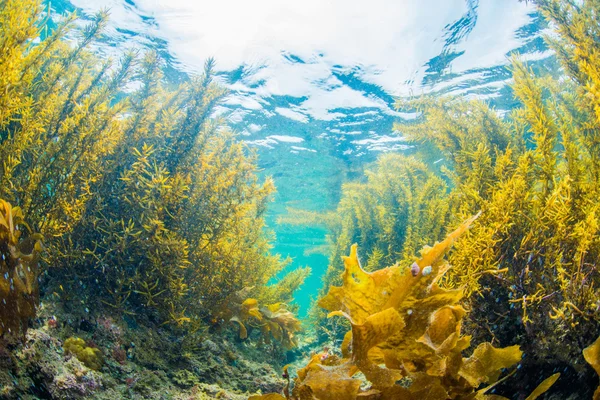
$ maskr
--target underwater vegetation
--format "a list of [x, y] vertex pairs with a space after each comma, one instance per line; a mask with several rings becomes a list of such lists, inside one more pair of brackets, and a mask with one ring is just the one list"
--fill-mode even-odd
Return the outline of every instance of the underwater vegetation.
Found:
[[255, 299], [249, 298], [242, 303], [238, 314], [233, 316], [229, 321], [236, 322], [240, 327], [240, 331], [239, 335], [241, 339], [247, 338], [248, 334], [245, 324], [249, 324], [254, 328], [258, 328], [263, 334], [262, 339], [268, 343], [271, 336], [281, 343], [287, 348], [291, 348], [295, 346], [296, 342], [293, 334], [301, 329], [300, 322], [286, 307], [284, 303], [278, 303], [259, 308], [258, 303]]
[[573, 365], [581, 361], [581, 350], [596, 338], [600, 322], [597, 261], [600, 255], [600, 219], [598, 204], [600, 121], [595, 99], [600, 67], [596, 16], [600, 6], [597, 1], [585, 1], [580, 6], [570, 2], [538, 1], [539, 8], [556, 26], [560, 35], [549, 40], [563, 64], [566, 77], [557, 80], [550, 77], [537, 77], [517, 58], [512, 63], [514, 95], [521, 105], [503, 119], [485, 103], [427, 97], [398, 103], [399, 108], [417, 110], [422, 113], [417, 122], [397, 126], [412, 141], [434, 143], [450, 162], [445, 175], [453, 182], [449, 199], [453, 218], [461, 219], [481, 209], [482, 215], [478, 223], [456, 246], [448, 260], [454, 267], [444, 279], [444, 287], [464, 287], [475, 323], [468, 328], [478, 338], [506, 343], [510, 341], [520, 342], [537, 362], [562, 362]]
[[[356, 242], [367, 254], [364, 270], [378, 272], [387, 264], [410, 265], [410, 257], [423, 243], [421, 237], [431, 242], [442, 238], [447, 229], [481, 211], [480, 217], [455, 245], [447, 257], [452, 268], [439, 277], [439, 286], [448, 290], [459, 290], [464, 294], [459, 305], [469, 312], [462, 324], [475, 346], [487, 342], [497, 346], [519, 345], [525, 356], [516, 377], [531, 386], [530, 377], [534, 373], [562, 368], [572, 374], [592, 380], [581, 352], [597, 339], [600, 326], [600, 297], [597, 261], [600, 256], [600, 213], [598, 200], [600, 183], [600, 52], [598, 19], [600, 2], [592, 0], [578, 1], [539, 0], [536, 4], [559, 34], [546, 38], [563, 65], [562, 77], [538, 76], [517, 57], [512, 60], [513, 92], [519, 107], [502, 114], [485, 102], [458, 98], [426, 96], [397, 101], [397, 110], [418, 113], [414, 121], [398, 123], [395, 128], [411, 142], [433, 146], [443, 154], [445, 163], [440, 172], [412, 157], [385, 155], [367, 171], [365, 181], [345, 184], [337, 211], [323, 215], [295, 211], [282, 222], [322, 220], [329, 227], [332, 253], [324, 287], [341, 282], [336, 276], [343, 269], [339, 256]], [[325, 313], [315, 306], [310, 314], [321, 342], [340, 343], [349, 324], [325, 320]], [[417, 265], [416, 274], [422, 273], [423, 265]]]
[[[289, 263], [272, 253], [264, 216], [275, 189], [272, 179], [259, 180], [256, 158], [218, 116], [218, 105], [228, 92], [217, 83], [213, 59], [206, 62], [203, 73], [176, 84], [163, 75], [164, 63], [156, 53], [126, 52], [118, 61], [97, 56], [93, 50], [109, 17], [103, 11], [80, 30], [72, 14], [50, 31], [45, 24], [46, 15], [38, 0], [0, 1], [0, 299], [0, 376], [13, 398], [35, 391], [49, 396], [88, 396], [101, 387], [101, 378], [123, 392], [147, 398], [172, 384], [197, 392], [206, 376], [227, 380], [238, 370], [242, 388], [280, 389], [281, 378], [265, 367], [250, 364], [235, 352], [237, 339], [259, 338], [256, 345], [243, 342], [246, 351], [264, 352], [271, 345], [285, 351], [298, 345], [300, 322], [294, 315], [293, 294], [311, 271], [300, 267], [269, 284]], [[398, 101], [398, 110], [419, 112], [416, 120], [396, 126], [410, 141], [435, 146], [446, 158], [441, 173], [415, 157], [385, 154], [367, 171], [364, 181], [344, 184], [338, 209], [325, 215], [296, 212], [296, 219], [319, 221], [329, 227], [332, 254], [321, 297], [309, 316], [319, 339], [330, 349], [312, 356], [293, 381], [284, 391], [287, 399], [501, 399], [512, 379], [525, 378], [515, 394], [533, 400], [551, 388], [561, 373], [581, 376], [600, 371], [600, 297], [597, 261], [600, 256], [600, 58], [599, 0], [535, 2], [559, 33], [547, 39], [564, 66], [564, 77], [538, 77], [518, 57], [512, 61], [513, 91], [520, 106], [503, 116], [485, 102], [428, 96]], [[46, 381], [65, 365], [71, 366], [48, 387], [21, 389], [13, 375], [32, 383]], [[29, 328], [39, 310], [40, 294], [47, 301], [46, 326]], [[223, 326], [239, 329], [231, 343], [215, 339]], [[7, 337], [24, 338], [29, 327], [28, 346], [7, 346]], [[254, 398], [281, 399], [283, 395], [271, 394]], [[364, 266], [358, 259], [358, 248], [365, 254]]]
[[289, 310], [287, 305], [281, 302], [262, 306], [257, 299], [245, 297], [251, 289], [245, 288], [233, 294], [228, 297], [227, 301], [223, 304], [221, 312], [215, 314], [212, 322], [214, 326], [219, 326], [225, 322], [237, 324], [239, 328], [239, 339], [246, 340], [249, 335], [249, 329], [259, 331], [261, 334], [260, 338], [263, 343], [270, 344], [272, 338], [285, 349], [291, 349], [297, 345], [297, 340], [295, 334], [301, 330], [301, 324], [294, 314]]
[[[2, 308], [1, 322], [14, 331], [25, 329], [26, 319], [34, 315], [38, 267], [25, 259], [38, 256], [38, 250], [20, 239], [14, 228], [25, 214], [31, 230], [44, 238], [45, 250], [41, 262], [46, 293], [68, 306], [126, 315], [151, 324], [169, 326], [187, 333], [207, 325], [229, 295], [250, 286], [252, 297], [269, 304], [290, 302], [292, 293], [310, 272], [308, 268], [297, 270], [268, 287], [267, 282], [287, 264], [270, 252], [270, 235], [265, 232], [264, 214], [274, 189], [271, 178], [259, 183], [255, 156], [217, 116], [215, 106], [228, 92], [214, 81], [214, 60], [207, 60], [203, 74], [179, 84], [167, 81], [162, 72], [163, 63], [156, 53], [125, 52], [119, 60], [98, 57], [91, 51], [95, 41], [100, 39], [108, 17], [104, 10], [80, 30], [75, 28], [75, 15], [66, 16], [52, 32], [45, 25], [45, 13], [38, 0], [0, 2], [0, 16], [2, 52], [0, 58], [0, 197], [14, 206], [15, 224], [7, 220], [10, 207], [3, 203], [7, 230], [2, 236], [5, 246], [19, 246], [21, 261], [3, 261], [3, 271], [17, 284], [16, 273], [27, 287], [27, 293], [20, 288], [7, 294], [7, 301], [22, 304], [18, 321], [24, 328], [16, 329], [13, 308]], [[286, 305], [267, 312], [276, 322], [284, 318]]]
[[[297, 399], [346, 400], [362, 398], [377, 399], [503, 399], [504, 397], [487, 394], [499, 381], [502, 370], [521, 362], [522, 353], [518, 346], [498, 348], [487, 342], [479, 344], [468, 358], [462, 357], [462, 352], [471, 346], [470, 336], [461, 335], [462, 320], [466, 313], [460, 302], [465, 292], [459, 289], [443, 289], [438, 284], [443, 275], [452, 268], [443, 257], [459, 236], [463, 234], [478, 216], [476, 215], [463, 223], [443, 240], [432, 247], [425, 246], [421, 252], [421, 257], [412, 264], [398, 264], [372, 272], [363, 271], [357, 255], [357, 246], [353, 245], [349, 256], [344, 258], [344, 271], [342, 275], [342, 286], [331, 286], [327, 295], [319, 300], [319, 305], [329, 311], [328, 317], [343, 317], [351, 323], [351, 330], [347, 332], [341, 345], [341, 356], [328, 352], [315, 354], [304, 368], [298, 370], [291, 396], [288, 389], [285, 397], [273, 394], [253, 397], [257, 399]], [[561, 374], [555, 374], [540, 384], [528, 398], [532, 400], [547, 391]], [[364, 375], [364, 379], [354, 376], [359, 372]], [[369, 382], [370, 386], [364, 387], [364, 380]]]
[[0, 265], [0, 335], [6, 333], [16, 336], [24, 337], [28, 326], [28, 320], [35, 316], [39, 298], [38, 276], [39, 272], [39, 258], [42, 248], [40, 235], [29, 232], [29, 237], [22, 237], [23, 233], [27, 235], [29, 227], [25, 221], [22, 211], [19, 207], [12, 207], [10, 203], [0, 199], [0, 252], [1, 256]]
[[[600, 336], [594, 343], [587, 347], [583, 351], [583, 355], [587, 363], [591, 365], [598, 375], [600, 375]], [[600, 384], [594, 393], [593, 398], [595, 400], [600, 399]]]
[[[329, 266], [323, 278], [323, 288], [320, 295], [324, 297], [327, 287], [341, 283], [340, 271], [343, 270], [343, 257], [353, 243], [357, 243], [366, 256], [367, 261], [362, 267], [367, 271], [374, 271], [397, 262], [412, 264], [414, 254], [426, 244], [443, 239], [446, 223], [449, 219], [449, 206], [447, 198], [447, 186], [443, 179], [428, 170], [427, 165], [415, 158], [390, 153], [382, 155], [375, 164], [366, 170], [366, 182], [350, 182], [343, 184], [340, 202], [335, 210], [324, 214], [293, 209], [289, 209], [289, 214], [279, 219], [279, 223], [302, 224], [323, 224], [327, 228], [331, 251]], [[327, 319], [324, 310], [315, 304], [310, 310], [310, 318], [318, 336], [321, 341], [334, 341], [342, 336], [347, 328], [344, 323]]]

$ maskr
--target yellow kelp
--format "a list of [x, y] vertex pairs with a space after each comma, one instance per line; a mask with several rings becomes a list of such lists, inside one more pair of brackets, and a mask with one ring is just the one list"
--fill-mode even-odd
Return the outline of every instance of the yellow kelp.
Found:
[[226, 312], [220, 315], [220, 318], [229, 318], [229, 321], [239, 324], [239, 335], [240, 339], [246, 339], [248, 336], [248, 331], [246, 325], [259, 330], [262, 334], [261, 338], [263, 342], [269, 343], [272, 336], [284, 349], [290, 349], [297, 345], [295, 334], [301, 330], [301, 324], [294, 314], [287, 309], [287, 305], [283, 303], [277, 303], [268, 305], [264, 307], [259, 307], [258, 301], [253, 298], [248, 298], [243, 301], [241, 305], [237, 306], [232, 304], [228, 305]]
[[[409, 389], [394, 384], [406, 376], [420, 382], [418, 390], [436, 391], [445, 398], [474, 391], [482, 383], [494, 382], [497, 378], [495, 372], [517, 363], [522, 355], [517, 346], [505, 349], [496, 349], [488, 344], [482, 344], [475, 352], [471, 359], [462, 359], [461, 352], [470, 345], [470, 338], [460, 336], [460, 322], [465, 313], [458, 303], [462, 297], [462, 290], [443, 290], [437, 283], [449, 267], [442, 257], [461, 234], [466, 231], [476, 217], [472, 217], [464, 223], [443, 241], [430, 248], [424, 248], [420, 259], [411, 266], [397, 265], [368, 273], [361, 268], [357, 255], [357, 247], [353, 246], [350, 256], [344, 258], [343, 287], [331, 287], [327, 296], [319, 301], [320, 306], [330, 311], [329, 316], [342, 316], [348, 319], [352, 326], [351, 334], [344, 339], [350, 342], [349, 367], [348, 360], [340, 360], [337, 366], [353, 371], [360, 370], [373, 385], [372, 390], [380, 391], [385, 398], [401, 398], [401, 392], [411, 393]], [[347, 398], [356, 398], [361, 381], [355, 381], [352, 391], [345, 390]], [[451, 387], [444, 387], [444, 380], [458, 382]], [[430, 378], [424, 383], [425, 375]], [[319, 379], [313, 385], [318, 386]]]
[[[474, 216], [463, 223], [444, 240], [431, 247], [425, 247], [420, 258], [411, 265], [396, 265], [372, 272], [363, 271], [358, 258], [356, 245], [352, 246], [350, 255], [344, 258], [345, 269], [340, 287], [332, 286], [327, 295], [319, 301], [319, 305], [330, 311], [329, 317], [342, 316], [350, 321], [351, 327], [341, 346], [341, 357], [328, 352], [314, 355], [305, 367], [298, 370], [292, 395], [287, 398], [295, 399], [344, 400], [365, 399], [396, 400], [501, 399], [505, 397], [485, 394], [499, 379], [502, 370], [518, 363], [523, 355], [518, 346], [497, 348], [488, 343], [478, 345], [470, 357], [462, 358], [462, 352], [470, 346], [470, 337], [461, 335], [461, 326], [465, 311], [458, 303], [463, 295], [462, 290], [444, 290], [437, 284], [450, 267], [443, 257], [459, 236], [467, 230], [478, 216]], [[540, 385], [529, 398], [534, 399], [546, 391], [558, 375]], [[255, 399], [280, 398], [274, 395], [266, 395]], [[370, 385], [365, 385], [358, 372], [362, 373]]]
[[[583, 351], [583, 355], [585, 359], [593, 368], [600, 377], [600, 336], [593, 344], [587, 347]], [[596, 400], [600, 399], [600, 385], [595, 391], [593, 399]]]
[[598, 46], [597, 1], [584, 1], [577, 6], [570, 2], [544, 0], [537, 2], [544, 14], [556, 24], [560, 35], [549, 40], [564, 65], [567, 79], [540, 78], [516, 58], [512, 64], [514, 96], [522, 104], [502, 119], [486, 103], [452, 98], [424, 98], [398, 102], [398, 107], [420, 111], [418, 120], [396, 126], [409, 140], [432, 143], [442, 151], [448, 164], [448, 176], [452, 181], [450, 200], [452, 217], [458, 220], [480, 210], [484, 211], [479, 223], [456, 247], [448, 259], [454, 267], [443, 279], [443, 286], [464, 288], [473, 309], [473, 319], [478, 323], [468, 328], [477, 341], [499, 339], [502, 343], [512, 339], [527, 344], [538, 360], [549, 359], [570, 364], [581, 355], [580, 343], [591, 340], [600, 324], [597, 261], [600, 257], [600, 207], [597, 200], [600, 195], [600, 127], [596, 91], [600, 84]]
[[[0, 199], [0, 252], [1, 256], [0, 265], [0, 335], [11, 334], [15, 336], [24, 336], [28, 326], [28, 319], [35, 317], [39, 299], [38, 277], [39, 273], [39, 258], [42, 248], [40, 235], [29, 232], [28, 238], [27, 231], [29, 227], [25, 221], [22, 211], [19, 207], [12, 207], [10, 203]], [[26, 233], [26, 237], [22, 237], [22, 233]]]
[[214, 60], [207, 60], [203, 73], [175, 86], [163, 76], [164, 61], [155, 53], [126, 53], [118, 60], [101, 60], [90, 50], [106, 25], [108, 14], [102, 11], [80, 30], [75, 30], [72, 17], [68, 17], [47, 37], [43, 39], [43, 10], [39, 0], [0, 2], [0, 42], [4, 45], [0, 65], [0, 196], [23, 209], [33, 229], [44, 236], [48, 251], [43, 261], [56, 268], [49, 270], [50, 284], [59, 287], [74, 285], [60, 297], [68, 302], [70, 293], [78, 293], [83, 300], [119, 313], [156, 313], [159, 322], [181, 327], [207, 319], [228, 295], [247, 286], [254, 286], [256, 298], [268, 297], [271, 304], [287, 300], [309, 270], [294, 274], [292, 279], [282, 279], [286, 286], [281, 295], [264, 286], [286, 263], [270, 253], [269, 235], [264, 232], [264, 212], [274, 190], [272, 179], [258, 180], [256, 157], [221, 120], [210, 118], [227, 91], [214, 81]]
[[[380, 157], [376, 163], [366, 170], [366, 182], [351, 182], [343, 184], [341, 198], [336, 210], [325, 214], [312, 213], [298, 210], [290, 210], [290, 214], [280, 220], [284, 223], [300, 223], [325, 224], [329, 231], [329, 240], [331, 251], [328, 268], [323, 280], [324, 284], [321, 295], [325, 295], [325, 290], [331, 285], [340, 284], [340, 273], [343, 269], [342, 257], [353, 243], [357, 243], [366, 256], [367, 261], [362, 267], [367, 271], [373, 271], [397, 262], [412, 263], [413, 254], [426, 244], [443, 239], [448, 218], [449, 204], [447, 198], [447, 187], [443, 180], [430, 171], [426, 164], [413, 157], [408, 157], [397, 154], [385, 154]], [[325, 314], [319, 307], [313, 306], [310, 312], [311, 322], [321, 340], [330, 340], [337, 335], [341, 334], [345, 324], [340, 324], [336, 321], [327, 320]]]

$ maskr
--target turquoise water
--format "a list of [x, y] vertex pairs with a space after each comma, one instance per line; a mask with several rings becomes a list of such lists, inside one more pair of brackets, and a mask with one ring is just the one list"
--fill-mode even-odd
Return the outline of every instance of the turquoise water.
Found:
[[313, 273], [296, 297], [302, 316], [321, 287], [320, 280], [328, 264], [328, 254], [311, 254], [310, 250], [327, 244], [323, 227], [278, 225], [277, 220], [289, 207], [319, 211], [329, 211], [337, 202], [342, 182], [360, 177], [363, 167], [384, 151], [411, 152], [400, 133], [392, 133], [393, 121], [413, 116], [396, 113], [393, 106], [396, 97], [432, 92], [488, 99], [502, 112], [511, 108], [513, 100], [506, 85], [510, 76], [506, 67], [511, 53], [520, 51], [537, 69], [553, 68], [554, 60], [540, 36], [545, 26], [531, 4], [517, 3], [507, 6], [505, 0], [447, 0], [379, 2], [366, 9], [361, 3], [333, 2], [324, 5], [316, 1], [303, 4], [260, 2], [252, 5], [229, 2], [199, 5], [188, 1], [100, 0], [49, 1], [54, 14], [76, 11], [85, 18], [104, 6], [110, 9], [110, 26], [97, 51], [113, 56], [128, 47], [157, 49], [169, 62], [167, 70], [173, 79], [180, 79], [184, 73], [199, 70], [207, 57], [215, 56], [222, 81], [232, 92], [219, 111], [258, 154], [261, 175], [274, 177], [278, 192], [269, 210], [268, 223], [276, 238], [273, 251], [293, 260], [288, 269], [309, 265]]

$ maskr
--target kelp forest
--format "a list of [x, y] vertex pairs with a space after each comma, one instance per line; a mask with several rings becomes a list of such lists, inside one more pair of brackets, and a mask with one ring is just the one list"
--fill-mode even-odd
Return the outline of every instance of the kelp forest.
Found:
[[[274, 236], [265, 219], [276, 190], [274, 181], [259, 170], [258, 156], [216, 110], [229, 93], [216, 70], [217, 59], [207, 59], [203, 73], [175, 81], [165, 74], [166, 60], [156, 51], [127, 51], [117, 59], [101, 56], [96, 49], [111, 16], [102, 10], [84, 24], [74, 12], [50, 27], [48, 9], [38, 0], [0, 0], [0, 399], [248, 399], [289, 400], [600, 399], [600, 270], [600, 27], [600, 0], [536, 0], [535, 5], [551, 27], [545, 38], [561, 65], [554, 73], [541, 73], [517, 55], [510, 60], [510, 87], [516, 106], [503, 115], [485, 101], [431, 94], [396, 99], [396, 112], [417, 114], [414, 120], [398, 120], [394, 129], [419, 150], [408, 154], [389, 151], [365, 167], [362, 177], [343, 183], [338, 204], [331, 210], [289, 209], [278, 224], [321, 225], [327, 232], [329, 261], [319, 294], [302, 319], [293, 295], [311, 273], [311, 267], [289, 269], [290, 260], [273, 252]], [[424, 151], [438, 153], [446, 162], [433, 164]]]

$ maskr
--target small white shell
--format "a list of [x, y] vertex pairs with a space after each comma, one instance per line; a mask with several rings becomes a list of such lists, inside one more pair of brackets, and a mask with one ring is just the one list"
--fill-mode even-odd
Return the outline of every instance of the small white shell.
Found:
[[412, 275], [415, 277], [419, 274], [420, 270], [420, 269], [417, 263], [415, 262], [412, 263], [410, 270]]
[[425, 267], [424, 267], [422, 271], [422, 275], [425, 276], [429, 275], [432, 271], [432, 267], [431, 266], [427, 266]]

